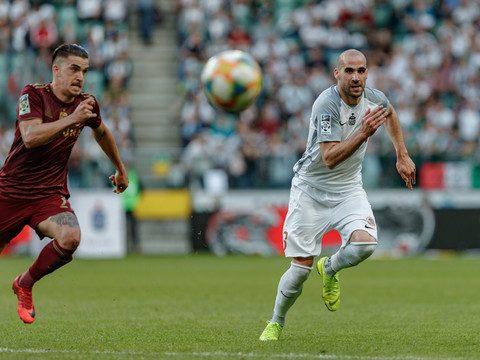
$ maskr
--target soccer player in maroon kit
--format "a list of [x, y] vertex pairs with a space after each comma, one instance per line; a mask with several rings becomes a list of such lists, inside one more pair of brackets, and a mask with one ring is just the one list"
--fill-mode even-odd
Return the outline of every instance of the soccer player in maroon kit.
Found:
[[35, 312], [32, 296], [32, 288], [36, 281], [71, 261], [74, 253], [80, 242], [80, 228], [77, 218], [68, 201], [70, 195], [67, 185], [68, 161], [73, 147], [84, 127], [91, 127], [95, 139], [114, 166], [116, 171], [110, 178], [114, 186], [114, 193], [122, 193], [128, 186], [127, 172], [119, 154], [114, 138], [101, 119], [99, 106], [94, 96], [81, 92], [89, 66], [88, 52], [77, 44], [62, 44], [54, 52], [52, 58], [53, 81], [47, 84], [30, 84], [23, 89], [17, 107], [17, 117], [15, 137], [8, 156], [0, 173], [0, 251], [27, 225], [35, 229], [40, 238], [47, 237], [54, 239], [46, 245], [30, 268], [14, 280], [12, 288], [18, 298], [18, 314], [25, 323], [34, 322]]

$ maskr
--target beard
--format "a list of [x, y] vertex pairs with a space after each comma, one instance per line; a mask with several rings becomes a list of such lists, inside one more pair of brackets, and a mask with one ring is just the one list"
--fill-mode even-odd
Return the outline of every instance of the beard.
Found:
[[353, 85], [350, 83], [348, 84], [343, 84], [341, 88], [342, 88], [342, 92], [348, 97], [352, 99], [357, 99], [361, 97], [363, 93], [364, 89], [364, 86], [360, 83], [356, 84], [352, 84], [358, 86], [358, 87], [353, 90], [351, 87]]

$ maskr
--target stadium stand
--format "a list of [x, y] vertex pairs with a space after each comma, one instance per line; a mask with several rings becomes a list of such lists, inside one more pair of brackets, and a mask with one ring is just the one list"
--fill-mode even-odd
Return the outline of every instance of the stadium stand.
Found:
[[[136, 34], [132, 43], [132, 33], [139, 24], [131, 22], [138, 2], [125, 0], [0, 0], [0, 164], [2, 164], [12, 140], [16, 100], [25, 83], [50, 81], [49, 55], [52, 48], [63, 41], [77, 41], [89, 50], [92, 61], [85, 88], [100, 100], [105, 121], [113, 129], [123, 155], [137, 165], [148, 187], [202, 187], [204, 175], [210, 170], [224, 170], [231, 188], [285, 188], [289, 186], [292, 165], [303, 151], [311, 103], [319, 93], [333, 82], [332, 71], [339, 52], [349, 47], [359, 48], [367, 54], [369, 63], [369, 85], [383, 90], [395, 105], [400, 117], [408, 148], [418, 167], [420, 182], [425, 187], [480, 187], [480, 115], [478, 107], [480, 54], [480, 5], [475, 0], [340, 0], [207, 0], [138, 1], [142, 6], [169, 5], [162, 36]], [[252, 54], [263, 67], [264, 89], [256, 104], [238, 116], [217, 112], [208, 104], [200, 88], [199, 75], [206, 60], [212, 55], [229, 48], [239, 48]], [[393, 150], [382, 130], [372, 140], [364, 165], [364, 181], [366, 188], [404, 186], [396, 173]], [[72, 187], [108, 186], [104, 175], [110, 171], [86, 135], [72, 156], [70, 179]], [[458, 181], [458, 173], [469, 177], [469, 181]]]
[[[474, 0], [341, 0], [283, 0], [279, 1], [257, 0], [176, 0], [179, 63], [178, 72], [180, 87], [185, 99], [180, 115], [182, 140], [184, 147], [182, 158], [190, 185], [201, 187], [204, 174], [210, 169], [222, 169], [227, 174], [231, 188], [272, 188], [289, 186], [292, 165], [304, 148], [311, 103], [319, 93], [333, 82], [332, 73], [338, 54], [351, 46], [367, 53], [369, 67], [368, 85], [383, 90], [397, 109], [409, 150], [417, 165], [420, 179], [432, 178], [430, 163], [438, 163], [444, 178], [435, 187], [478, 187], [480, 120], [478, 101], [480, 54], [480, 4]], [[256, 105], [236, 116], [220, 113], [211, 108], [201, 91], [198, 80], [203, 64], [210, 56], [228, 48], [239, 48], [252, 54], [262, 66], [264, 77], [264, 90]], [[364, 183], [367, 188], [404, 186], [396, 172], [394, 151], [382, 128], [372, 140], [364, 165]], [[467, 181], [454, 181], [448, 179], [448, 174], [466, 174]]]

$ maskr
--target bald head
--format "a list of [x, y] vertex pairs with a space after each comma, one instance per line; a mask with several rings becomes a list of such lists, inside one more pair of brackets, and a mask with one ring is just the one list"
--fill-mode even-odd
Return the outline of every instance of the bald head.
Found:
[[361, 51], [354, 49], [348, 49], [343, 52], [339, 55], [337, 63], [337, 67], [338, 69], [342, 69], [348, 61], [350, 59], [355, 57], [363, 59], [365, 66], [366, 66], [367, 61], [365, 56]]

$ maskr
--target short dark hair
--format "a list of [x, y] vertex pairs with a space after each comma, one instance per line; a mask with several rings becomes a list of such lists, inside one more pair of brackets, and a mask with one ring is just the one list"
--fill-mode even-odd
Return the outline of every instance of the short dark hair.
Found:
[[56, 48], [53, 53], [52, 58], [52, 64], [55, 63], [56, 58], [67, 58], [70, 56], [77, 56], [86, 59], [88, 59], [89, 56], [87, 50], [85, 49], [81, 46], [77, 44], [68, 44], [64, 43]]

